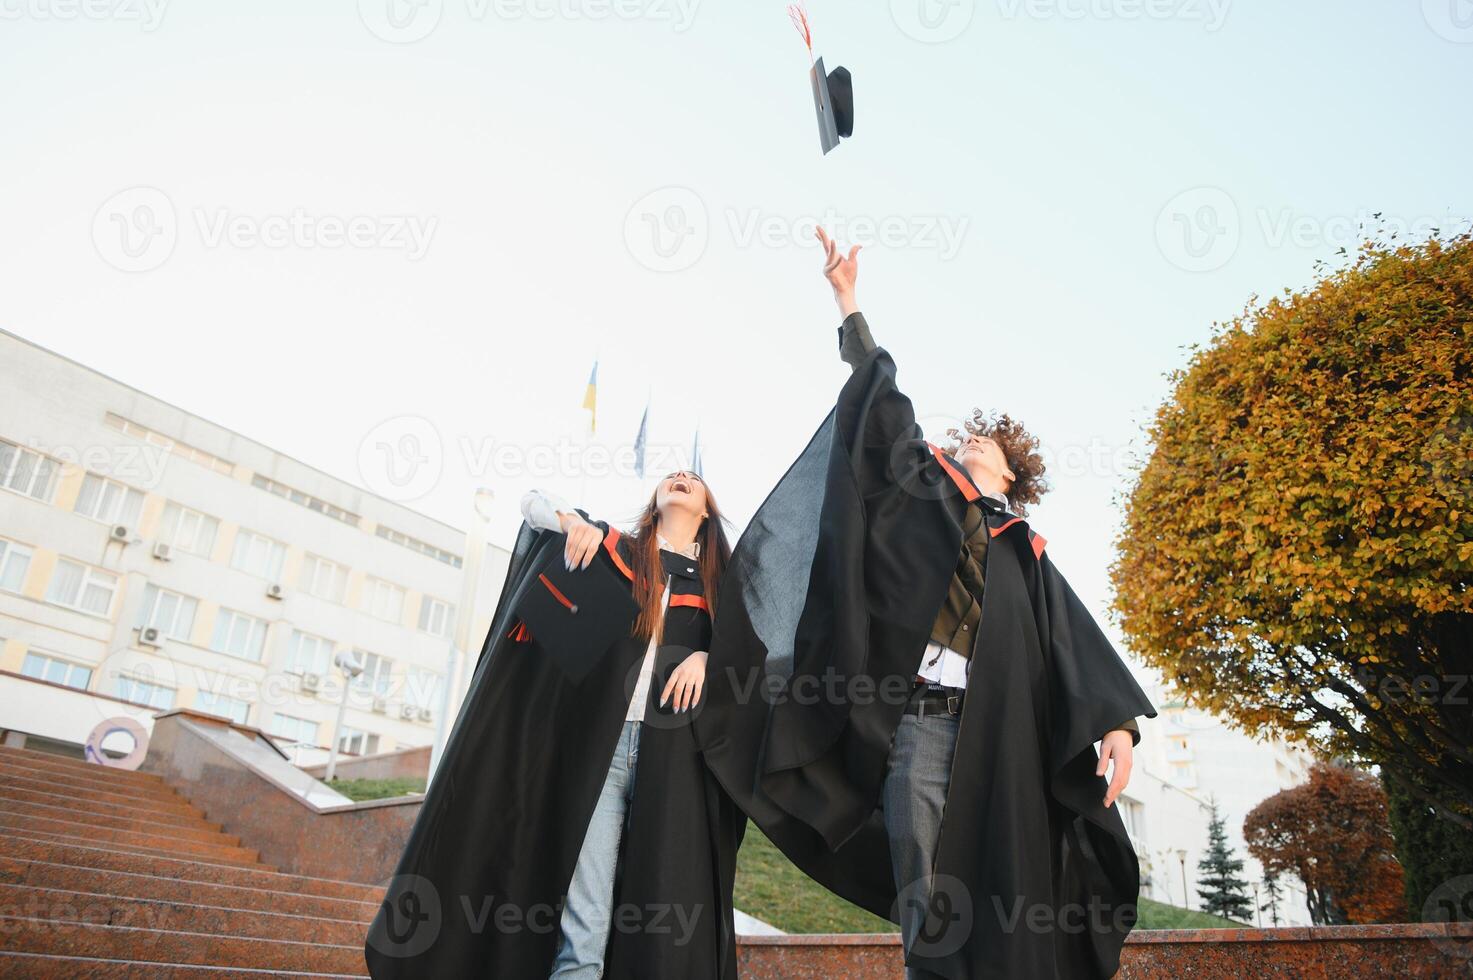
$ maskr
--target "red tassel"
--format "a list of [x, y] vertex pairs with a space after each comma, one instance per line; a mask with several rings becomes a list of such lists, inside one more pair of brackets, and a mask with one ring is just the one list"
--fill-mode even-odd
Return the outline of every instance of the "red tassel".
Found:
[[811, 28], [806, 10], [801, 3], [787, 5], [787, 11], [795, 27], [804, 41], [812, 62], [813, 58]]

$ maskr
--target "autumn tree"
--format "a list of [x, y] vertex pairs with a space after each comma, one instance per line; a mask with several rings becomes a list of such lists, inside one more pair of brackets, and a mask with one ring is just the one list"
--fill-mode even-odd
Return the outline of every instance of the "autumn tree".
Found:
[[1255, 807], [1244, 820], [1244, 835], [1250, 854], [1262, 864], [1266, 876], [1296, 875], [1306, 887], [1308, 912], [1315, 925], [1398, 921], [1403, 918], [1402, 872], [1394, 854], [1394, 843], [1388, 823], [1386, 797], [1375, 777], [1323, 761], [1312, 767], [1308, 783], [1276, 793]]
[[1227, 717], [1248, 734], [1305, 740], [1322, 755], [1380, 764], [1387, 777], [1447, 821], [1473, 828], [1473, 488], [1473, 237], [1465, 235], [1413, 245], [1370, 243], [1343, 269], [1320, 272], [1311, 288], [1247, 306], [1171, 376], [1172, 392], [1149, 426], [1150, 451], [1128, 500], [1113, 576], [1116, 612], [1130, 647], [1194, 705]]
[[1198, 866], [1198, 891], [1202, 911], [1241, 921], [1251, 921], [1254, 905], [1246, 893], [1247, 881], [1242, 876], [1244, 861], [1233, 853], [1226, 835], [1225, 822], [1216, 801], [1210, 801], [1209, 839], [1208, 846]]

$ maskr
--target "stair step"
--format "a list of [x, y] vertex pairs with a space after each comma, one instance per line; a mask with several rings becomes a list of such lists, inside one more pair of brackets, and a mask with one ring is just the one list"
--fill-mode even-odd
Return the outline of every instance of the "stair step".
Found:
[[8, 770], [0, 774], [0, 796], [9, 796], [12, 787], [33, 792], [47, 793], [69, 799], [75, 805], [109, 804], [192, 817], [202, 817], [203, 813], [186, 800], [176, 795], [171, 797], [142, 792], [125, 787], [101, 788], [93, 786], [80, 786], [58, 781], [50, 774], [33, 771]]
[[293, 892], [321, 897], [353, 899], [378, 905], [384, 893], [383, 887], [347, 881], [283, 873], [263, 865], [249, 867], [121, 852], [111, 847], [93, 847], [74, 842], [65, 842], [25, 837], [0, 837], [0, 853], [22, 860], [30, 860], [150, 875], [189, 881], [258, 888], [274, 891]]
[[378, 902], [347, 898], [328, 897], [283, 890], [164, 877], [151, 873], [111, 870], [34, 860], [29, 861], [0, 855], [0, 884], [6, 884], [77, 891], [84, 894], [121, 895], [164, 902], [204, 905], [247, 911], [270, 912], [309, 917], [355, 921], [367, 925], [376, 913]]
[[78, 836], [72, 832], [60, 832], [28, 826], [20, 827], [5, 825], [5, 821], [0, 820], [0, 840], [22, 839], [41, 840], [67, 844], [74, 843], [88, 847], [105, 849], [116, 853], [134, 855], [149, 859], [177, 859], [201, 861], [211, 864], [255, 869], [262, 866], [257, 851], [240, 848], [206, 846], [199, 849], [172, 844], [165, 838], [146, 844], [100, 838], [94, 840]]
[[80, 788], [90, 787], [127, 795], [167, 799], [180, 799], [177, 791], [169, 784], [160, 780], [140, 780], [125, 778], [133, 774], [96, 765], [72, 768], [52, 766], [32, 760], [0, 755], [0, 773], [22, 775]]
[[0, 745], [0, 761], [28, 762], [35, 765], [43, 765], [58, 769], [74, 770], [81, 772], [106, 772], [112, 777], [127, 781], [169, 787], [163, 776], [155, 773], [124, 769], [93, 763], [80, 759], [37, 750]]
[[202, 820], [185, 822], [161, 821], [153, 819], [154, 815], [127, 811], [104, 811], [89, 806], [85, 811], [57, 803], [35, 802], [0, 797], [0, 815], [24, 816], [58, 820], [84, 819], [89, 827], [135, 832], [167, 835], [175, 839], [240, 844], [239, 836], [223, 833], [219, 826]]
[[[200, 827], [216, 830], [222, 829], [220, 824], [207, 821], [199, 810], [161, 809], [147, 807], [146, 800], [142, 806], [132, 804], [139, 801], [119, 802], [88, 801], [85, 808], [86, 813], [150, 820], [161, 825], [187, 827]], [[20, 786], [7, 781], [0, 781], [0, 801], [22, 804], [62, 808], [74, 812], [79, 810], [75, 798], [67, 794], [64, 787], [47, 787]]]
[[364, 968], [363, 944], [335, 945], [190, 932], [38, 919], [18, 916], [0, 915], [0, 928], [6, 936], [6, 948], [26, 952], [90, 956], [175, 964], [192, 964], [341, 974]]
[[12, 980], [163, 980], [257, 980], [274, 977], [298, 977], [337, 980], [368, 976], [366, 971], [350, 974], [306, 973], [294, 970], [286, 971], [149, 963], [134, 960], [93, 958], [29, 953], [0, 950], [0, 976]]
[[0, 913], [38, 919], [142, 928], [163, 931], [202, 933], [331, 945], [362, 945], [366, 931], [362, 922], [176, 902], [119, 895], [98, 894], [66, 889], [0, 884]]

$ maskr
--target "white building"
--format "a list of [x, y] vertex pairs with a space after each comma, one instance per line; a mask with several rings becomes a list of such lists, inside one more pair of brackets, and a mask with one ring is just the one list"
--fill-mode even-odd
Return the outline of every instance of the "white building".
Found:
[[[1280, 741], [1258, 742], [1228, 727], [1221, 719], [1189, 708], [1154, 691], [1152, 699], [1159, 709], [1157, 719], [1139, 718], [1142, 740], [1137, 748], [1130, 786], [1119, 803], [1142, 864], [1143, 896], [1183, 908], [1201, 909], [1196, 870], [1208, 844], [1209, 800], [1218, 802], [1231, 848], [1245, 861], [1243, 877], [1249, 881], [1248, 896], [1260, 907], [1267, 899], [1261, 865], [1248, 854], [1242, 831], [1245, 816], [1268, 796], [1306, 781], [1313, 758], [1305, 749]], [[1303, 884], [1293, 878], [1280, 881], [1279, 921], [1281, 925], [1309, 925]], [[1266, 912], [1257, 912], [1251, 924], [1268, 927], [1273, 924]]]
[[[300, 765], [325, 759], [343, 687], [333, 656], [354, 651], [366, 669], [350, 688], [340, 746], [355, 755], [428, 744], [433, 740], [462, 579], [466, 533], [350, 484], [15, 336], [0, 330], [0, 728], [13, 745], [34, 738], [79, 746], [102, 720], [127, 715], [149, 729], [154, 708], [189, 707], [249, 723], [297, 745]], [[474, 604], [469, 657], [472, 667], [506, 570], [506, 551], [488, 547]], [[457, 687], [462, 689], [470, 670], [462, 666]]]

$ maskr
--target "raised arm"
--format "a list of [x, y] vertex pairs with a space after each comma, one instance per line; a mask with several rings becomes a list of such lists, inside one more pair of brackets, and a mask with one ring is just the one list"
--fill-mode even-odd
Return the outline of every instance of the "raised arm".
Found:
[[863, 314], [859, 312], [855, 291], [857, 276], [857, 255], [862, 246], [854, 245], [846, 256], [839, 252], [837, 245], [827, 234], [820, 226], [815, 233], [825, 250], [824, 276], [832, 287], [835, 300], [844, 319], [839, 329], [840, 358], [853, 369], [857, 368], [876, 347]]

